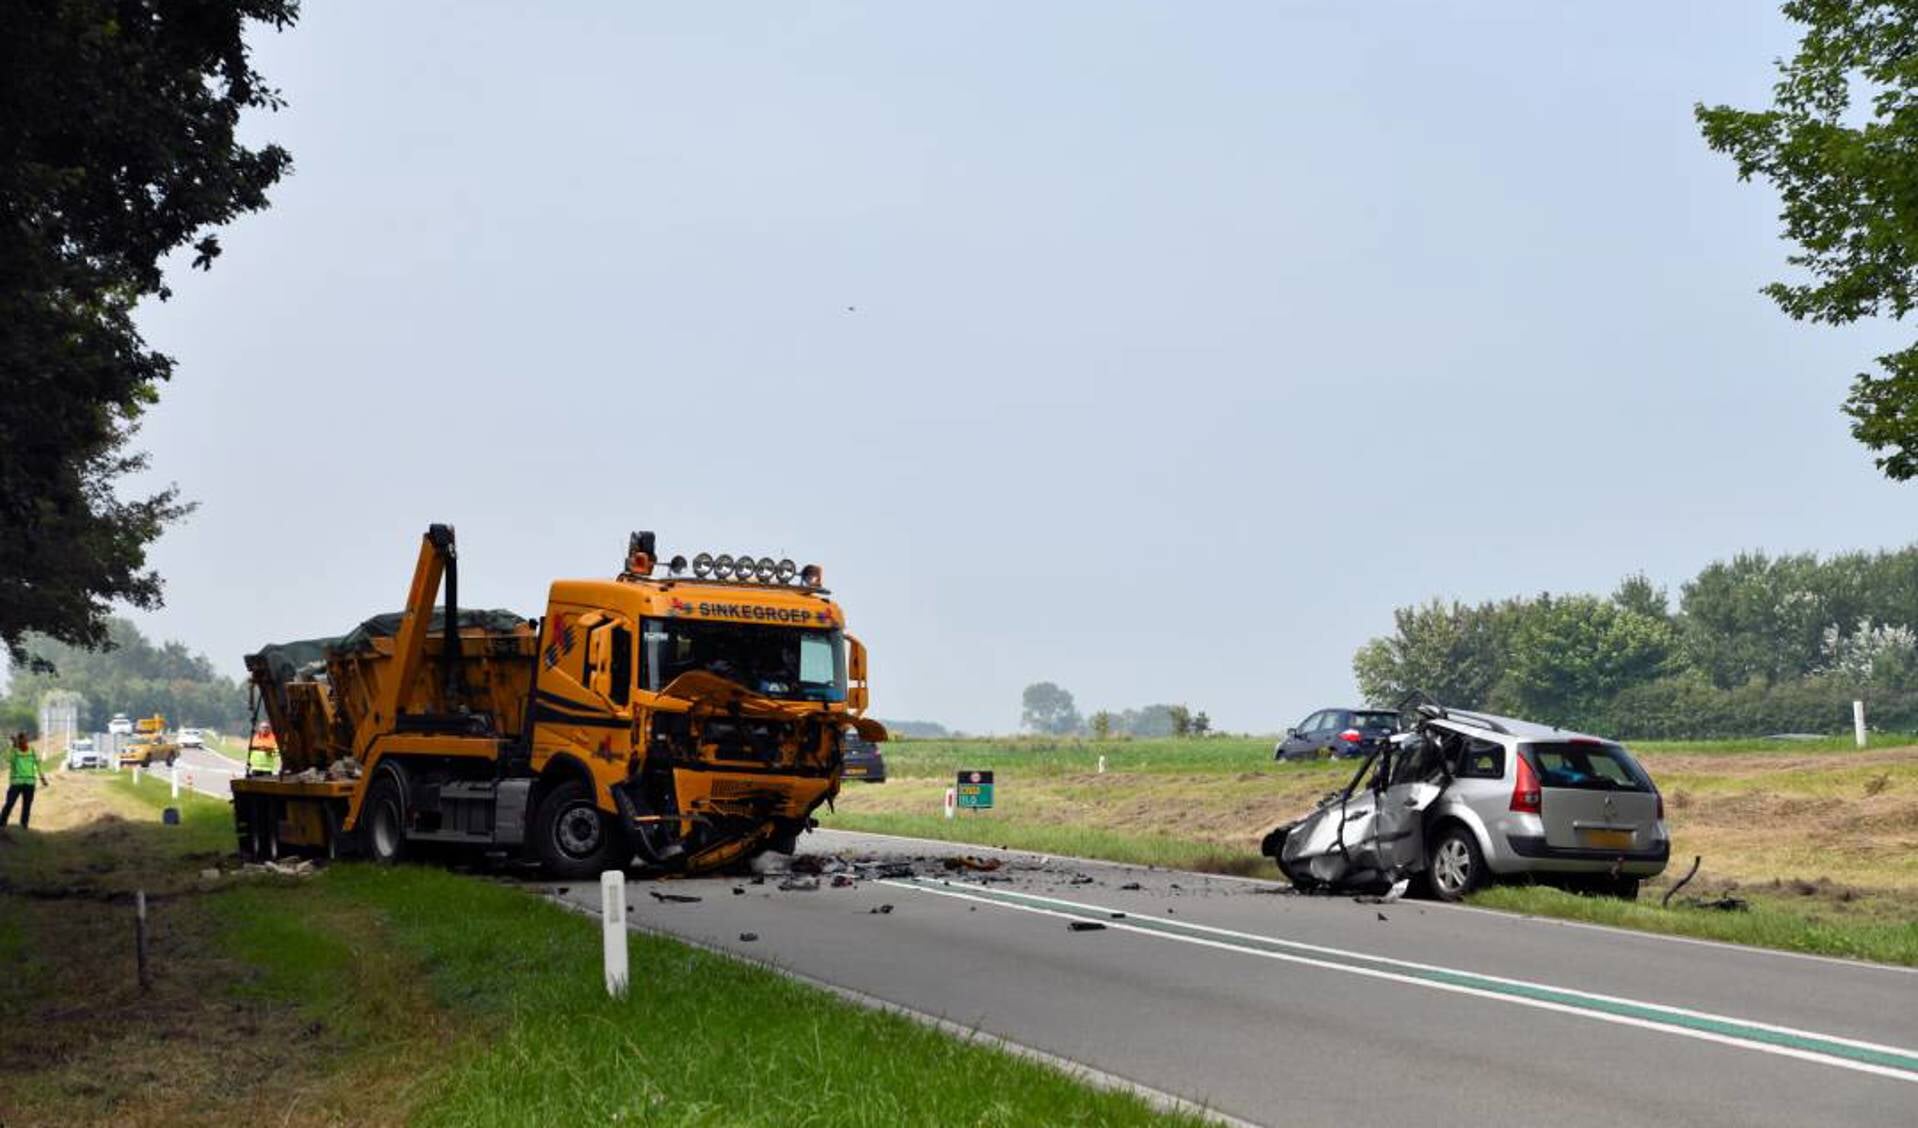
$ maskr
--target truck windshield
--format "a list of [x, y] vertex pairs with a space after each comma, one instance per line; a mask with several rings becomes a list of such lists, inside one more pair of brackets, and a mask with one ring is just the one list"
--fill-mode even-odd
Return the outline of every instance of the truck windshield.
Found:
[[846, 685], [845, 651], [840, 631], [676, 619], [647, 619], [643, 627], [646, 688], [656, 692], [684, 673], [701, 670], [729, 679], [762, 696], [791, 700], [844, 701]]

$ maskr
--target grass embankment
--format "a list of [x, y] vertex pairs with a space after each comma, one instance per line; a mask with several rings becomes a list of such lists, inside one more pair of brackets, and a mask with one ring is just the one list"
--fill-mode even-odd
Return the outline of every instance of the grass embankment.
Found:
[[[1058, 1072], [887, 1014], [868, 1011], [760, 969], [660, 938], [633, 936], [634, 989], [625, 1000], [607, 999], [601, 985], [598, 923], [504, 885], [433, 869], [341, 865], [311, 877], [205, 876], [232, 838], [226, 804], [120, 778], [62, 780], [37, 831], [0, 844], [0, 957], [28, 972], [0, 977], [0, 1124], [268, 1122], [470, 1124], [640, 1121], [676, 1124], [1129, 1124], [1165, 1121], [1134, 1097], [1091, 1089]], [[155, 989], [142, 995], [134, 981], [128, 889], [147, 888], [153, 903]], [[180, 827], [158, 825], [161, 805], [181, 807]]]
[[[1918, 748], [1909, 736], [1876, 734], [1869, 749], [1855, 749], [1849, 737], [1802, 742], [1722, 741], [1634, 745], [1666, 797], [1674, 860], [1666, 875], [1649, 883], [1637, 906], [1564, 895], [1549, 889], [1499, 888], [1478, 898], [1486, 906], [1812, 952], [1918, 965]], [[1263, 833], [1309, 809], [1321, 795], [1348, 782], [1352, 763], [1276, 764], [1269, 738], [1218, 738], [1186, 741], [904, 741], [885, 746], [891, 780], [881, 785], [849, 785], [824, 825], [1220, 872], [1277, 876], [1256, 850]], [[944, 819], [942, 797], [961, 768], [996, 771], [996, 809]], [[1697, 855], [1705, 862], [1679, 897], [1737, 895], [1753, 904], [1749, 913], [1657, 907], [1657, 900]]]

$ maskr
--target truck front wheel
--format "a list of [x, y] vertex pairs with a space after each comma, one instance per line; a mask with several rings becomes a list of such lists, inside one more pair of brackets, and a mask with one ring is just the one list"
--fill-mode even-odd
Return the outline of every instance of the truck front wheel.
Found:
[[623, 840], [616, 825], [597, 808], [591, 788], [577, 780], [569, 780], [553, 788], [540, 804], [535, 820], [535, 846], [541, 861], [553, 876], [568, 878], [590, 877], [608, 869], [622, 867], [626, 859], [619, 848]]
[[363, 805], [359, 825], [363, 830], [362, 836], [368, 856], [377, 863], [391, 865], [403, 859], [405, 851], [404, 797], [399, 783], [390, 773], [383, 771], [371, 784]]

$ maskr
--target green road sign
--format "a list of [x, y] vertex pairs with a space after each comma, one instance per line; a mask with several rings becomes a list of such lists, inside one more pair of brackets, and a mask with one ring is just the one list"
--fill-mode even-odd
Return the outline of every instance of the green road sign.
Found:
[[993, 806], [994, 776], [991, 770], [960, 770], [957, 775], [957, 807], [961, 809], [988, 809]]

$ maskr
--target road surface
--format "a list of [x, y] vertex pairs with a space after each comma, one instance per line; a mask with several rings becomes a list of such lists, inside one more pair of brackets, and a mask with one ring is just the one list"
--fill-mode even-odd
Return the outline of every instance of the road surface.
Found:
[[[801, 856], [868, 863], [844, 886], [780, 876], [629, 883], [633, 926], [662, 931], [1029, 1047], [1256, 1124], [1550, 1125], [1897, 1125], [1918, 1125], [1918, 973], [1407, 901], [1380, 905], [1333, 897], [1299, 897], [1272, 884], [835, 831], [805, 837]], [[964, 852], [1002, 861], [997, 872], [948, 871], [941, 859]], [[598, 888], [582, 882], [554, 894], [596, 913]], [[658, 892], [701, 897], [695, 904], [657, 900]], [[1073, 920], [1106, 926], [1074, 931]]]
[[[176, 761], [182, 789], [191, 789], [206, 795], [224, 800], [231, 798], [230, 783], [235, 776], [244, 773], [244, 764], [209, 748], [181, 747]], [[161, 768], [156, 774], [165, 779], [165, 769]]]

